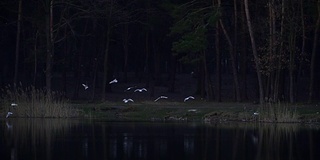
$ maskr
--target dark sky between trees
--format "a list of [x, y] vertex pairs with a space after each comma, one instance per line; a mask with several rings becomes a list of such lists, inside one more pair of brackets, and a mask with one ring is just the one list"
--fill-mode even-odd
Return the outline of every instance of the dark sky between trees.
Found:
[[[21, 83], [25, 86], [31, 85], [49, 90], [58, 90], [66, 93], [67, 84], [73, 83], [72, 89], [76, 98], [82, 83], [86, 82], [95, 88], [92, 98], [104, 100], [106, 95], [111, 89], [108, 82], [115, 78], [120, 78], [122, 83], [128, 83], [133, 76], [153, 91], [160, 84], [166, 86], [169, 92], [175, 92], [175, 79], [177, 75], [194, 73], [194, 78], [198, 80], [196, 94], [209, 101], [222, 101], [221, 92], [226, 89], [233, 94], [233, 101], [253, 101], [247, 95], [252, 92], [249, 88], [255, 88], [256, 97], [262, 102], [266, 100], [295, 102], [299, 101], [310, 102], [318, 102], [320, 98], [319, 44], [320, 0], [257, 0], [253, 1], [239, 0], [228, 1], [212, 0], [164, 0], [158, 1], [148, 0], [4, 0], [0, 2], [0, 87]], [[230, 77], [232, 83], [224, 84], [226, 77]], [[59, 88], [54, 84], [59, 82]]]

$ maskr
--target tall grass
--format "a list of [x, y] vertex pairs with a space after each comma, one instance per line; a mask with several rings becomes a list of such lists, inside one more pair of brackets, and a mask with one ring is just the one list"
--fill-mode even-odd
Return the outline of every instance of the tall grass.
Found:
[[258, 115], [259, 121], [268, 122], [282, 122], [280, 123], [287, 122], [299, 122], [299, 118], [295, 107], [293, 107], [288, 104], [284, 104], [280, 102], [270, 102], [263, 104], [259, 109], [259, 117]]
[[[12, 89], [13, 87], [8, 86], [2, 89], [2, 95], [1, 100], [3, 108], [9, 111], [9, 110], [13, 112], [13, 116], [18, 117], [32, 117], [51, 118], [55, 118], [74, 117], [78, 116], [78, 112], [74, 109], [68, 106], [65, 99], [63, 98], [63, 94], [56, 92], [51, 91], [49, 92], [43, 89], [37, 89], [33, 86], [28, 87], [24, 88], [22, 86]], [[19, 105], [15, 107], [11, 107], [11, 103], [15, 103]]]

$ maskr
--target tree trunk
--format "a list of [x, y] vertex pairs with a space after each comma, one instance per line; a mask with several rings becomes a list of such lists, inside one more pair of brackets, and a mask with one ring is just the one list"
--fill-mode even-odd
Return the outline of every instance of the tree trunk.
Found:
[[63, 68], [63, 73], [62, 88], [63, 92], [66, 93], [67, 91], [67, 67], [68, 47], [67, 31], [67, 27], [64, 27], [64, 35], [65, 39], [64, 44], [64, 53]]
[[250, 37], [252, 48], [254, 59], [255, 64], [256, 68], [257, 75], [259, 87], [259, 98], [260, 104], [263, 104], [264, 102], [264, 96], [263, 92], [264, 92], [263, 88], [262, 77], [260, 71], [260, 66], [257, 51], [252, 27], [250, 17], [248, 2], [248, 0], [244, 0], [245, 11], [247, 20], [248, 29]]
[[[248, 57], [247, 50], [247, 38], [245, 34], [240, 34], [240, 40], [241, 38], [240, 45], [241, 49], [240, 50], [240, 74], [241, 72], [240, 81], [241, 82], [240, 84], [242, 100], [248, 100], [247, 89], [247, 61]], [[241, 21], [244, 22], [245, 22], [246, 17], [245, 16], [244, 5], [242, 1], [241, 2]], [[245, 23], [241, 23], [241, 31], [244, 32], [246, 31], [246, 27], [247, 28]]]
[[[269, 0], [269, 41], [269, 47], [268, 52], [269, 50], [268, 57], [269, 55], [268, 62], [270, 64], [275, 64], [274, 59], [271, 57], [275, 56], [275, 20], [276, 22], [275, 15], [275, 10], [274, 12], [275, 5], [274, 0]], [[275, 86], [276, 86], [275, 82], [276, 82], [275, 70], [272, 68], [271, 68], [269, 72], [268, 72], [266, 90], [265, 95], [268, 99], [273, 101], [277, 98], [276, 95], [276, 91]], [[273, 67], [274, 66], [269, 66], [269, 67]]]
[[[297, 82], [296, 84], [299, 84], [301, 79], [302, 73], [302, 69], [304, 62], [303, 64], [303, 59], [305, 56], [306, 37], [306, 29], [304, 19], [304, 15], [305, 17], [304, 12], [304, 0], [300, 0], [300, 7], [301, 17], [300, 16], [301, 23], [301, 29], [302, 33], [301, 38], [302, 38], [301, 51], [302, 60], [299, 61], [299, 67], [298, 71]], [[298, 86], [300, 85], [296, 85], [295, 87], [296, 91], [298, 90]]]
[[170, 62], [169, 77], [169, 83], [168, 92], [173, 93], [175, 92], [175, 85], [176, 71], [176, 67], [177, 61], [175, 56], [171, 54], [170, 55]]
[[128, 24], [125, 24], [124, 27], [124, 32], [122, 33], [123, 37], [123, 42], [124, 58], [124, 67], [123, 65], [124, 69], [123, 67], [124, 72], [123, 70], [124, 74], [124, 82], [127, 82], [128, 78], [127, 76], [128, 62], [129, 46], [129, 37]]
[[[85, 49], [86, 38], [82, 39], [80, 40], [82, 40], [81, 42], [80, 51], [78, 52], [77, 59], [77, 70], [75, 76], [76, 81], [74, 82], [75, 86], [73, 98], [76, 99], [79, 97], [79, 90], [81, 86], [82, 88], [81, 84], [83, 80], [83, 70], [84, 68], [82, 64], [83, 54], [85, 53], [83, 53]], [[83, 34], [85, 35], [86, 34], [89, 22], [89, 20], [87, 20], [85, 25], [84, 32]]]
[[[290, 103], [293, 103], [295, 99], [294, 92], [294, 82], [295, 82], [294, 78], [295, 64], [296, 50], [295, 48], [296, 42], [297, 28], [295, 24], [296, 22], [294, 21], [296, 20], [291, 17], [289, 17], [289, 35], [288, 33], [289, 38], [288, 41], [290, 58], [289, 59], [289, 97]], [[288, 5], [292, 10], [289, 12], [294, 13], [295, 11], [294, 9], [295, 7], [293, 3], [288, 4]], [[282, 12], [284, 15], [284, 0], [281, 1], [283, 2], [282, 4], [283, 12]]]
[[314, 74], [315, 66], [316, 50], [317, 50], [319, 30], [320, 24], [320, 0], [318, 0], [317, 4], [318, 8], [318, 16], [317, 21], [315, 27], [313, 42], [312, 54], [311, 57], [310, 72], [310, 76], [309, 93], [309, 97], [308, 102], [311, 103], [313, 99], [314, 85], [314, 78], [315, 72]]
[[[94, 51], [93, 51], [95, 55], [94, 56], [92, 61], [92, 65], [93, 71], [92, 76], [91, 89], [92, 89], [90, 101], [93, 102], [95, 98], [96, 85], [96, 81], [98, 66], [98, 59], [100, 59], [100, 52], [102, 49], [104, 45], [97, 42], [100, 42], [99, 38], [95, 38], [94, 41]], [[97, 21], [95, 18], [93, 21], [93, 30], [95, 31], [94, 33], [96, 37], [100, 37], [99, 36], [101, 33], [97, 31]]]
[[[304, 58], [306, 56], [305, 51], [306, 33], [306, 27], [305, 29], [304, 15], [305, 17], [304, 12], [304, 0], [300, 0], [300, 9], [301, 15], [300, 20], [301, 18], [302, 35], [302, 39], [301, 52], [301, 56]], [[303, 62], [301, 59], [300, 61], [298, 75], [298, 81], [301, 76]]]
[[46, 78], [46, 88], [47, 92], [50, 92], [51, 90], [52, 67], [53, 48], [53, 36], [52, 38], [53, 32], [52, 24], [53, 16], [52, 12], [53, 6], [53, 0], [48, 0], [46, 12], [46, 43], [47, 47], [46, 56], [46, 72], [45, 70]]
[[208, 101], [212, 101], [214, 97], [211, 81], [210, 77], [210, 73], [209, 73], [207, 65], [207, 60], [205, 51], [203, 51], [203, 66], [204, 70], [205, 86], [207, 99]]
[[34, 48], [34, 73], [33, 82], [33, 86], [36, 87], [36, 83], [37, 71], [37, 62], [38, 64], [37, 59], [38, 45], [37, 47], [38, 43], [37, 42], [39, 33], [37, 29], [36, 35], [35, 33]]
[[100, 100], [105, 101], [106, 97], [106, 91], [108, 76], [108, 64], [109, 54], [109, 50], [111, 35], [111, 28], [112, 30], [111, 21], [113, 9], [113, 5], [114, 1], [112, 0], [111, 1], [110, 8], [108, 17], [107, 28], [106, 38], [106, 42], [105, 46], [106, 46], [104, 54], [104, 64], [103, 73], [102, 90], [102, 95], [101, 93], [102, 99]]
[[[219, 23], [216, 23], [215, 30], [215, 46], [216, 58], [215, 79], [215, 92], [216, 96], [215, 98], [217, 102], [221, 102], [221, 67], [220, 44], [220, 34]], [[221, 1], [219, 0], [217, 0], [218, 7], [219, 6], [220, 6]], [[212, 0], [212, 3], [214, 7], [215, 5], [215, 0]]]
[[234, 49], [230, 38], [225, 28], [221, 19], [220, 18], [219, 22], [223, 32], [227, 40], [229, 47], [229, 52], [232, 68], [234, 84], [236, 93], [236, 97], [235, 97], [237, 102], [240, 102], [241, 101], [240, 90], [238, 78], [237, 67], [236, 65], [235, 58], [233, 51]]
[[220, 36], [219, 25], [217, 22], [216, 26], [215, 43], [216, 59], [216, 77], [215, 75], [216, 79], [216, 100], [217, 102], [221, 102], [221, 66], [220, 49]]
[[18, 80], [18, 76], [19, 72], [18, 74], [19, 62], [19, 55], [20, 43], [20, 39], [21, 23], [22, 6], [22, 0], [19, 0], [18, 16], [17, 21], [17, 28], [16, 43], [15, 58], [15, 62], [14, 79], [14, 86], [15, 88]]
[[289, 95], [290, 103], [293, 103], [294, 101], [294, 68], [295, 64], [294, 60], [295, 54], [295, 48], [294, 46], [296, 42], [296, 38], [295, 33], [290, 33], [289, 44], [290, 59], [288, 60], [290, 60], [289, 64], [290, 62], [289, 69]]
[[[274, 100], [278, 100], [279, 99], [280, 87], [281, 89], [283, 85], [280, 85], [280, 81], [282, 74], [282, 56], [284, 53], [284, 30], [285, 10], [285, 0], [282, 0], [281, 7], [281, 14], [280, 31], [280, 37], [282, 38], [280, 42], [280, 48], [278, 52], [280, 58], [278, 58], [278, 60], [276, 64], [277, 66], [275, 75], [274, 86], [275, 90], [274, 88], [273, 98]], [[274, 17], [274, 12], [273, 15]]]
[[110, 25], [108, 25], [106, 40], [106, 44], [105, 44], [106, 46], [104, 56], [104, 62], [103, 77], [102, 88], [102, 92], [101, 97], [102, 95], [102, 101], [105, 101], [106, 95], [106, 89], [108, 77], [108, 64], [109, 54], [110, 38], [111, 34], [110, 36], [111, 30]]

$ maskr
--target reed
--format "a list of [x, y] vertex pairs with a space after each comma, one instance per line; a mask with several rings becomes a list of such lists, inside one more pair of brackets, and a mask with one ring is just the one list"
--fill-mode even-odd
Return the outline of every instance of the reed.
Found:
[[279, 101], [280, 102], [269, 102], [262, 105], [261, 106], [259, 109], [259, 117], [258, 115], [259, 121], [268, 122], [275, 122], [286, 123], [299, 122], [299, 117], [295, 107], [291, 106], [288, 104], [284, 104]]
[[[63, 97], [63, 93], [51, 91], [49, 92], [44, 89], [37, 89], [33, 86], [28, 87], [24, 88], [22, 86], [13, 88], [13, 87], [8, 86], [2, 89], [2, 95], [1, 100], [3, 108], [13, 112], [15, 117], [24, 117], [59, 118], [76, 117], [79, 115], [77, 110], [72, 108], [67, 105], [67, 100]], [[11, 107], [10, 105], [11, 103], [15, 103], [19, 106]]]

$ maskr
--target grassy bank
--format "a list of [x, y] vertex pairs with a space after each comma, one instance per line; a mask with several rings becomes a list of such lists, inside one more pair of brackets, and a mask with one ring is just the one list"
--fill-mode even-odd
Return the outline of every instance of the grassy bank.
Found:
[[215, 122], [238, 121], [247, 122], [294, 123], [306, 122], [311, 123], [318, 123], [320, 120], [320, 107], [312, 104], [295, 104], [273, 103], [267, 103], [263, 105], [259, 105], [251, 103], [222, 103], [206, 102], [199, 100], [185, 102], [163, 101], [159, 102], [149, 101], [143, 101], [131, 103], [115, 102], [93, 103], [87, 103], [81, 102], [77, 103], [67, 101], [62, 94], [55, 92], [50, 92], [32, 87], [12, 89], [9, 85], [7, 88], [2, 89], [2, 95], [0, 103], [0, 117], [6, 117], [8, 112], [12, 112], [12, 118], [22, 117], [35, 118], [93, 118], [114, 121], [196, 121]]
[[24, 88], [20, 86], [16, 87], [7, 86], [1, 90], [2, 92], [2, 96], [0, 99], [0, 109], [2, 113], [2, 117], [6, 117], [7, 113], [11, 113], [11, 117], [36, 118], [58, 118], [77, 117], [79, 116], [78, 111], [70, 106], [67, 101], [61, 93], [57, 92], [47, 91], [43, 89], [37, 89], [32, 86]]
[[315, 123], [320, 122], [320, 113], [319, 115], [320, 108], [315, 105], [296, 104], [292, 105], [279, 103], [273, 104], [259, 105], [248, 103], [225, 103], [203, 102], [197, 101], [189, 103], [168, 102], [156, 103], [148, 101], [143, 102], [126, 104], [120, 103], [109, 102], [97, 104], [72, 104], [74, 108], [81, 110], [81, 115], [86, 118], [96, 118], [114, 121], [120, 120], [137, 121], [195, 121], [218, 122], [232, 121], [255, 122], [262, 122], [281, 123], [285, 122], [290, 123], [298, 123], [302, 122]]

